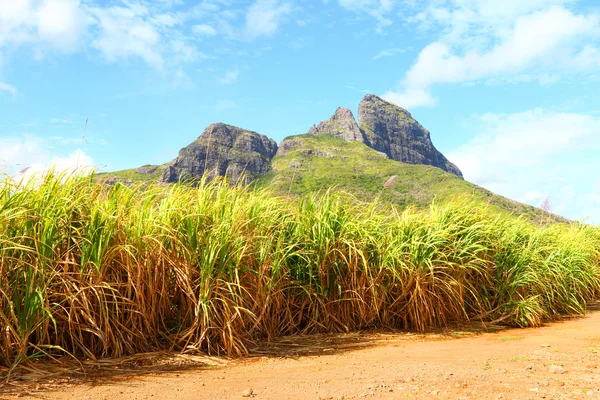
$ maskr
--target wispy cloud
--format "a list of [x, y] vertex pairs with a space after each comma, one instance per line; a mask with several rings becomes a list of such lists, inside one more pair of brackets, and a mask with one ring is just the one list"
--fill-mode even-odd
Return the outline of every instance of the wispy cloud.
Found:
[[540, 109], [512, 114], [486, 114], [473, 116], [466, 124], [478, 133], [467, 143], [448, 153], [448, 157], [460, 167], [466, 179], [505, 196], [537, 206], [549, 195], [553, 204], [553, 210], [571, 218], [589, 217], [596, 223], [600, 223], [600, 209], [591, 195], [598, 192], [593, 182], [600, 183], [595, 171], [600, 170], [600, 161], [597, 156], [600, 146], [600, 118], [584, 114], [568, 113], [557, 113]]
[[[63, 0], [23, 1], [0, 1], [0, 50], [7, 46], [17, 47], [28, 45], [33, 51], [34, 57], [41, 58], [51, 51], [74, 52], [91, 48], [97, 50], [107, 62], [140, 60], [158, 70], [162, 70], [166, 67], [201, 59], [202, 53], [196, 49], [196, 44], [184, 34], [186, 18], [194, 18], [192, 10], [174, 12], [170, 8], [183, 5], [172, 1], [153, 3], [140, 0], [119, 0], [108, 3], [97, 1]], [[210, 34], [206, 27], [203, 33]]]
[[245, 32], [248, 38], [253, 39], [262, 36], [269, 36], [275, 33], [280, 25], [284, 22], [285, 18], [294, 10], [291, 4], [277, 0], [257, 0], [247, 9], [246, 18]]
[[99, 34], [92, 42], [92, 46], [101, 52], [110, 63], [122, 58], [138, 57], [157, 69], [161, 69], [164, 64], [164, 59], [160, 49], [162, 38], [157, 26], [150, 18], [150, 9], [137, 4], [131, 4], [125, 7], [116, 6], [108, 8], [90, 7], [90, 12], [97, 21]]
[[11, 93], [12, 95], [16, 95], [17, 91], [17, 90], [14, 86], [1, 82], [0, 83], [0, 91], [5, 91]]
[[50, 123], [55, 124], [72, 124], [75, 122], [70, 118], [51, 118], [50, 121]]
[[175, 61], [176, 64], [183, 63], [187, 63], [195, 61], [201, 59], [206, 59], [211, 58], [205, 54], [198, 51], [195, 46], [192, 45], [181, 39], [172, 39], [169, 44], [172, 55], [172, 61]]
[[298, 50], [303, 48], [307, 46], [307, 42], [306, 39], [302, 38], [298, 38], [289, 42], [288, 46], [293, 49]]
[[83, 138], [79, 137], [72, 137], [56, 136], [52, 136], [49, 138], [51, 143], [54, 143], [62, 146], [71, 145], [77, 145], [81, 144]]
[[36, 121], [30, 121], [21, 123], [15, 125], [15, 127], [20, 128], [30, 128], [34, 127], [39, 123]]
[[416, 61], [401, 81], [398, 89], [385, 93], [388, 98], [408, 99], [414, 106], [434, 104], [432, 90], [434, 85], [497, 80], [508, 82], [524, 78], [546, 84], [554, 82], [563, 74], [597, 70], [600, 65], [600, 52], [597, 40], [600, 35], [600, 16], [593, 14], [577, 14], [560, 4], [565, 2], [560, 0], [521, 2], [510, 0], [515, 8], [494, 6], [491, 1], [477, 2], [473, 0], [440, 2], [446, 6], [430, 7], [412, 20], [429, 28], [432, 23], [443, 33], [439, 38], [422, 49]]
[[373, 57], [373, 60], [377, 60], [382, 58], [394, 56], [394, 55], [406, 52], [409, 49], [405, 48], [388, 48], [390, 49], [385, 49], [381, 51]]
[[210, 37], [218, 35], [216, 29], [209, 25], [205, 24], [200, 24], [198, 25], [194, 25], [192, 28], [192, 32], [196, 35], [200, 37]]
[[377, 21], [376, 31], [379, 33], [383, 33], [385, 28], [392, 25], [392, 20], [389, 16], [397, 5], [398, 1], [396, 0], [338, 0], [339, 4], [344, 8], [358, 13], [363, 13], [374, 17]]
[[239, 70], [236, 69], [225, 73], [223, 76], [217, 79], [217, 83], [224, 84], [228, 85], [233, 84], [238, 81], [239, 74]]
[[[245, 41], [273, 35], [295, 10], [290, 0], [252, 0], [245, 8], [238, 3], [224, 0], [204, 0], [194, 5], [178, 0], [163, 0], [155, 2], [144, 0], [116, 0], [108, 2], [97, 0], [13, 0], [0, 2], [0, 54], [6, 47], [31, 50], [33, 57], [39, 59], [52, 52], [66, 52], [71, 53], [83, 51], [98, 55], [108, 63], [144, 63], [167, 77], [173, 76], [186, 64], [211, 58], [206, 48], [201, 49], [206, 38], [231, 39]], [[0, 83], [0, 91], [16, 93], [16, 88], [5, 83]]]

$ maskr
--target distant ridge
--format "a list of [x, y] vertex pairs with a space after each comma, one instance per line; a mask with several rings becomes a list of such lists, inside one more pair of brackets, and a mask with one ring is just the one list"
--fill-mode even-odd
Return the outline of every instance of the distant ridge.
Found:
[[527, 205], [505, 198], [464, 180], [461, 171], [432, 145], [430, 132], [415, 120], [408, 111], [373, 95], [366, 95], [359, 104], [357, 122], [349, 109], [337, 108], [331, 118], [311, 127], [306, 134], [286, 137], [279, 145], [273, 140], [256, 132], [221, 123], [210, 124], [194, 142], [180, 150], [178, 156], [168, 163], [157, 166], [147, 165], [139, 168], [98, 175], [107, 183], [160, 182], [166, 184], [177, 182], [195, 183], [204, 176], [210, 180], [219, 177], [224, 177], [232, 183], [251, 184], [269, 189], [275, 195], [298, 196], [333, 188], [353, 194], [359, 200], [370, 201], [375, 199], [401, 207], [411, 206], [426, 207], [435, 199], [443, 201], [464, 197], [496, 207], [499, 211], [528, 216], [535, 221], [564, 221], [564, 219]]
[[[388, 158], [405, 163], [430, 165], [463, 178], [461, 171], [435, 148], [430, 138], [430, 133], [413, 118], [409, 112], [370, 93], [364, 97], [359, 105], [359, 122], [357, 123], [351, 111], [344, 108], [338, 108], [330, 119], [322, 122], [309, 130], [308, 135], [330, 135], [346, 141], [357, 141], [385, 154]], [[243, 177], [245, 185], [271, 169], [271, 161], [278, 149], [276, 142], [258, 133], [222, 123], [210, 124], [195, 141], [180, 150], [178, 157], [162, 169], [160, 181], [166, 183], [181, 181], [195, 181], [206, 175], [210, 179], [220, 176], [226, 176], [235, 183]]]

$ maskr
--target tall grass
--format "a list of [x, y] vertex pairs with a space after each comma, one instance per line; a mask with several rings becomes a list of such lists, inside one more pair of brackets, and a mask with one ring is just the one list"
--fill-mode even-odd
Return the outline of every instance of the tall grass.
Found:
[[95, 183], [93, 177], [66, 177], [49, 174], [41, 184], [20, 185], [6, 180], [0, 189], [0, 364], [11, 367], [35, 357], [64, 353], [87, 358], [112, 357], [161, 349], [208, 352], [212, 354], [245, 355], [252, 340], [298, 333], [341, 332], [370, 327], [389, 327], [425, 330], [458, 320], [485, 319], [516, 326], [536, 326], [560, 314], [584, 314], [586, 302], [600, 294], [600, 230], [582, 224], [535, 226], [519, 218], [497, 215], [475, 203], [433, 204], [428, 211], [387, 209], [380, 204], [358, 204], [342, 195], [329, 193], [292, 202], [274, 197], [265, 192], [202, 182], [198, 186], [106, 187]]

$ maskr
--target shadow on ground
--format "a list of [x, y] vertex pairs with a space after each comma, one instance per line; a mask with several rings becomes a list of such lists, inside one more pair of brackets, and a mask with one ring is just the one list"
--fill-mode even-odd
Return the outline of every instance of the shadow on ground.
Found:
[[[3, 395], [43, 397], [43, 392], [68, 385], [77, 385], [84, 384], [94, 386], [105, 385], [146, 375], [174, 374], [197, 370], [223, 367], [229, 364], [253, 362], [265, 358], [292, 358], [325, 356], [364, 349], [393, 342], [397, 344], [403, 341], [426, 341], [449, 340], [475, 336], [485, 332], [499, 332], [508, 328], [479, 321], [472, 321], [467, 323], [454, 323], [446, 327], [424, 333], [404, 330], [374, 329], [351, 333], [298, 335], [283, 337], [270, 341], [262, 341], [248, 347], [250, 351], [249, 357], [234, 360], [226, 357], [216, 357], [200, 354], [183, 354], [175, 352], [163, 352], [147, 353], [114, 359], [91, 360], [79, 361], [66, 357], [55, 360], [40, 360], [20, 366], [13, 371], [11, 378], [7, 379], [8, 368], [0, 368], [0, 399]], [[600, 301], [588, 304], [588, 312], [600, 312]]]

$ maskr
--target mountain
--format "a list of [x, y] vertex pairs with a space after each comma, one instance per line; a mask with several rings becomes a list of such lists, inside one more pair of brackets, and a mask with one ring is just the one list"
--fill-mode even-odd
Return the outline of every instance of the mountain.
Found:
[[408, 111], [373, 95], [366, 95], [360, 103], [358, 115], [360, 128], [365, 138], [365, 142], [369, 147], [387, 154], [390, 159], [410, 164], [422, 164], [434, 166], [458, 176], [462, 177], [461, 171], [435, 148], [430, 138], [430, 132], [415, 120]]
[[337, 109], [333, 116], [328, 120], [322, 122], [317, 126], [313, 126], [308, 132], [309, 135], [322, 135], [324, 134], [333, 136], [346, 141], [352, 141], [365, 142], [363, 134], [355, 120], [351, 110], [344, 108], [337, 108]]
[[413, 118], [409, 112], [374, 95], [366, 95], [360, 103], [357, 122], [349, 109], [338, 108], [330, 119], [311, 127], [307, 134], [287, 137], [278, 146], [274, 141], [261, 134], [222, 123], [210, 124], [195, 141], [182, 149], [173, 161], [159, 166], [146, 165], [140, 168], [99, 175], [106, 183], [146, 181], [168, 183], [181, 181], [194, 182], [206, 174], [208, 178], [225, 177], [233, 183], [240, 182], [266, 188], [277, 195], [298, 196], [317, 191], [334, 188], [351, 193], [359, 199], [368, 201], [376, 198], [403, 207], [410, 205], [425, 207], [435, 199], [443, 201], [460, 197], [468, 197], [516, 214], [525, 214], [536, 220], [561, 219], [536, 208], [505, 198], [464, 180], [461, 171], [433, 146], [429, 132]]
[[497, 210], [525, 216], [532, 220], [563, 220], [537, 208], [505, 198], [467, 181], [456, 175], [429, 165], [418, 165], [403, 163], [390, 159], [385, 153], [377, 151], [357, 141], [348, 141], [328, 135], [297, 135], [283, 140], [272, 162], [272, 170], [257, 181], [256, 185], [266, 188], [278, 195], [297, 197], [310, 193], [332, 189], [339, 189], [351, 194], [361, 201], [371, 201], [377, 198], [381, 201], [394, 204], [401, 207], [414, 206], [421, 208], [427, 207], [434, 199], [442, 202], [459, 198], [465, 198], [489, 205]]
[[206, 174], [210, 179], [219, 176], [226, 176], [231, 180], [236, 183], [243, 179], [246, 185], [260, 175], [270, 171], [270, 163], [277, 150], [276, 142], [261, 134], [221, 123], [209, 125], [204, 131], [194, 142], [180, 150], [178, 157], [162, 169], [160, 182], [169, 183], [181, 181], [194, 181]]
[[421, 164], [434, 166], [458, 176], [462, 177], [461, 171], [433, 146], [430, 136], [430, 132], [415, 120], [408, 111], [384, 100], [374, 95], [366, 95], [359, 104], [359, 120], [357, 124], [351, 111], [344, 108], [338, 108], [330, 119], [322, 122], [309, 130], [308, 135], [318, 135], [327, 134], [346, 141], [357, 141], [385, 154], [391, 159], [409, 164]]

